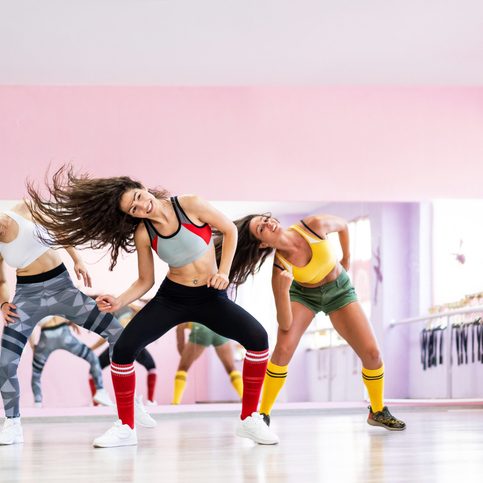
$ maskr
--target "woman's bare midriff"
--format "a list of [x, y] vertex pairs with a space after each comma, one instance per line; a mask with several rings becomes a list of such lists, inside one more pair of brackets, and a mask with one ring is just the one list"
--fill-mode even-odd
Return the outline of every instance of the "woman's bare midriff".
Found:
[[17, 269], [16, 274], [19, 276], [27, 276], [36, 275], [47, 272], [55, 268], [60, 265], [62, 261], [60, 257], [53, 249], [50, 249], [43, 254], [26, 267]]
[[167, 274], [168, 279], [179, 284], [192, 287], [196, 287], [206, 285], [209, 279], [212, 275], [216, 274], [218, 270], [216, 262], [215, 252], [212, 246], [204, 255], [195, 261], [189, 264], [178, 268], [171, 266]]

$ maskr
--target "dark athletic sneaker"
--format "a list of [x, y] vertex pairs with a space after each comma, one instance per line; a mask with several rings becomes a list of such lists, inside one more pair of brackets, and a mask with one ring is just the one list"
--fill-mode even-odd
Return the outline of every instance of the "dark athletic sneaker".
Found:
[[374, 413], [369, 405], [368, 409], [370, 411], [368, 416], [367, 423], [373, 426], [380, 426], [392, 431], [401, 431], [405, 429], [406, 425], [404, 422], [393, 417], [386, 405], [382, 410]]
[[270, 426], [270, 415], [264, 413], [260, 413], [263, 418], [263, 420], [267, 426]]

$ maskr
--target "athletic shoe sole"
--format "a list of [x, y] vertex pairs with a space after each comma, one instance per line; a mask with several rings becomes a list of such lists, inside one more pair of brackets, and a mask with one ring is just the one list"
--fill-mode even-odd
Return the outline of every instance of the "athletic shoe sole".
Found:
[[255, 437], [249, 433], [246, 432], [242, 429], [238, 429], [237, 428], [236, 433], [237, 436], [249, 439], [259, 444], [264, 445], [274, 445], [279, 443], [279, 441], [269, 440], [256, 437]]
[[387, 430], [392, 431], [402, 431], [406, 429], [406, 427], [400, 428], [395, 428], [389, 427], [385, 425], [382, 423], [377, 422], [373, 420], [368, 419], [367, 422], [370, 425], [376, 427], [381, 427]]

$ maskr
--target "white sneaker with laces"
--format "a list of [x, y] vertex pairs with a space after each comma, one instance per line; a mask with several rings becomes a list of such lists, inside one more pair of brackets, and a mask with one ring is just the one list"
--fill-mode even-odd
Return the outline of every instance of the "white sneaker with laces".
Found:
[[8, 445], [22, 443], [24, 442], [23, 437], [23, 433], [21, 424], [20, 417], [16, 418], [6, 418], [2, 429], [0, 432], [0, 445]]
[[142, 395], [138, 396], [135, 396], [135, 403], [134, 401], [135, 408], [135, 420], [136, 424], [144, 427], [153, 428], [157, 426], [157, 422], [150, 416], [145, 407], [142, 401]]
[[41, 408], [43, 407], [42, 402], [35, 402], [34, 405], [35, 408]]
[[104, 406], [114, 406], [114, 404], [110, 398], [108, 392], [103, 388], [100, 389], [97, 389], [96, 392], [93, 397], [93, 400], [97, 403]]
[[137, 445], [137, 437], [136, 430], [125, 424], [123, 425], [121, 421], [117, 420], [112, 427], [107, 430], [104, 434], [93, 441], [93, 446], [97, 448], [104, 448]]
[[278, 444], [279, 440], [278, 436], [266, 425], [261, 414], [257, 412], [253, 412], [251, 416], [249, 416], [240, 422], [237, 428], [236, 433], [238, 436], [250, 439], [259, 444], [269, 445]]
[[156, 401], [152, 400], [147, 400], [146, 402], [146, 406], [152, 406], [150, 407], [158, 406], [158, 403]]

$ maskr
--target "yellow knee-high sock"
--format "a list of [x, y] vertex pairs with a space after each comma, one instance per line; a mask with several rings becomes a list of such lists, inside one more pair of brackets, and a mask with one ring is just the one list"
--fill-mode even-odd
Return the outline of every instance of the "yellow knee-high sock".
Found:
[[186, 371], [177, 371], [175, 376], [174, 387], [174, 392], [172, 402], [172, 404], [180, 404], [186, 385], [187, 373]]
[[229, 375], [230, 377], [231, 383], [236, 391], [240, 398], [241, 399], [243, 395], [243, 385], [242, 374], [237, 370], [233, 370]]
[[373, 370], [362, 368], [362, 375], [363, 381], [368, 392], [371, 405], [373, 412], [377, 412], [382, 410], [384, 406], [383, 396], [384, 392], [384, 366], [381, 366], [380, 368]]
[[262, 398], [260, 408], [260, 412], [269, 415], [279, 393], [285, 383], [287, 375], [288, 365], [282, 366], [275, 365], [269, 360], [267, 368], [262, 391]]

